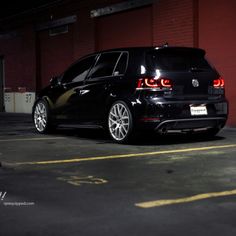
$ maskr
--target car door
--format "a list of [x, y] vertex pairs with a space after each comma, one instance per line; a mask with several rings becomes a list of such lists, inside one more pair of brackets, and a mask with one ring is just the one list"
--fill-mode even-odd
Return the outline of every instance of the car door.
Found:
[[55, 101], [54, 105], [55, 109], [54, 109], [57, 119], [61, 119], [71, 121], [80, 121], [82, 118], [82, 113], [83, 103], [81, 99], [81, 95], [83, 95], [83, 91], [85, 79], [95, 62], [97, 55], [93, 55], [80, 60], [76, 63], [72, 65], [69, 69], [65, 71], [61, 78], [57, 89], [60, 93]]
[[119, 76], [115, 70], [116, 64], [117, 66], [118, 61], [122, 54], [119, 50], [114, 52], [105, 52], [100, 54], [95, 65], [91, 70], [86, 80], [85, 79], [84, 93], [82, 96], [83, 104], [85, 105], [84, 110], [84, 119], [87, 121], [98, 121], [103, 119], [104, 117], [106, 102], [110, 92], [110, 88], [116, 77]]

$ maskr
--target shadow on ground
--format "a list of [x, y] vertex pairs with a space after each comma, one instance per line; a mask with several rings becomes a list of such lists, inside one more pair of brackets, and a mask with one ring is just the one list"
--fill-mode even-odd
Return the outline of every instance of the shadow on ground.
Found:
[[[220, 133], [214, 137], [208, 137], [203, 134], [177, 134], [159, 135], [153, 132], [148, 133], [147, 132], [143, 133], [139, 133], [128, 145], [137, 145], [141, 146], [141, 145], [145, 146], [152, 145], [165, 145], [178, 144], [191, 143], [204, 142], [202, 141], [209, 142], [226, 139], [224, 137], [220, 136]], [[71, 128], [67, 128], [61, 127], [54, 131], [53, 135], [58, 135], [74, 137], [82, 139], [87, 139], [95, 141], [102, 144], [105, 143], [114, 143], [111, 139], [109, 135], [106, 130], [100, 129], [96, 129], [74, 128], [76, 129]]]
[[[129, 145], [149, 146], [154, 145], [167, 145], [176, 144], [195, 143], [204, 141], [207, 142], [219, 140], [225, 139], [219, 134], [215, 137], [209, 138], [203, 134], [192, 135], [194, 134], [182, 134], [162, 135], [160, 136], [153, 132], [146, 132], [138, 135]], [[18, 114], [4, 113], [0, 113], [0, 130], [1, 135], [9, 136], [26, 135], [37, 135], [36, 131], [33, 124], [31, 115], [27, 114]], [[109, 135], [105, 130], [101, 129], [94, 129], [88, 128], [59, 126], [59, 127], [49, 135], [56, 135], [79, 138], [80, 139], [85, 139], [94, 141], [99, 144], [110, 143], [114, 143], [111, 139]]]

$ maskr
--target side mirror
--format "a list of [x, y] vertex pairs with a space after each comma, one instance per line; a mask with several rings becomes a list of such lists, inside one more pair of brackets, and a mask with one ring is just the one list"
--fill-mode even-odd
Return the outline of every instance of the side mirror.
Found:
[[57, 76], [53, 76], [50, 80], [50, 84], [52, 87], [56, 87], [54, 86], [58, 85], [58, 77]]

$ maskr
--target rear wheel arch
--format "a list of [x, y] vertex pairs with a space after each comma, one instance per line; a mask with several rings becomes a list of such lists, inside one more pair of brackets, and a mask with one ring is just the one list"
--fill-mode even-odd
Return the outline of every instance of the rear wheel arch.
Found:
[[129, 108], [133, 116], [135, 115], [134, 108], [132, 105], [132, 101], [129, 100], [129, 99], [118, 97], [115, 98], [107, 100], [106, 105], [106, 109], [105, 114], [106, 112], [106, 118], [108, 113], [109, 112], [112, 105], [116, 102], [121, 101], [125, 103], [126, 103], [126, 104]]

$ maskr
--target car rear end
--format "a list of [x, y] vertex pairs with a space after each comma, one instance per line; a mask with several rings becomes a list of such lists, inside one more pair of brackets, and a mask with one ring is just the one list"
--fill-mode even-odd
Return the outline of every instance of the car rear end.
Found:
[[150, 127], [161, 133], [181, 131], [183, 132], [209, 130], [219, 131], [225, 124], [228, 116], [228, 103], [225, 97], [225, 84], [224, 80], [219, 74], [213, 66], [211, 66], [205, 58], [205, 50], [194, 48], [170, 47], [162, 47], [160, 48], [147, 49], [144, 54], [144, 61], [140, 68], [140, 75], [137, 79], [136, 92], [136, 96], [138, 100], [136, 112], [139, 126]]

